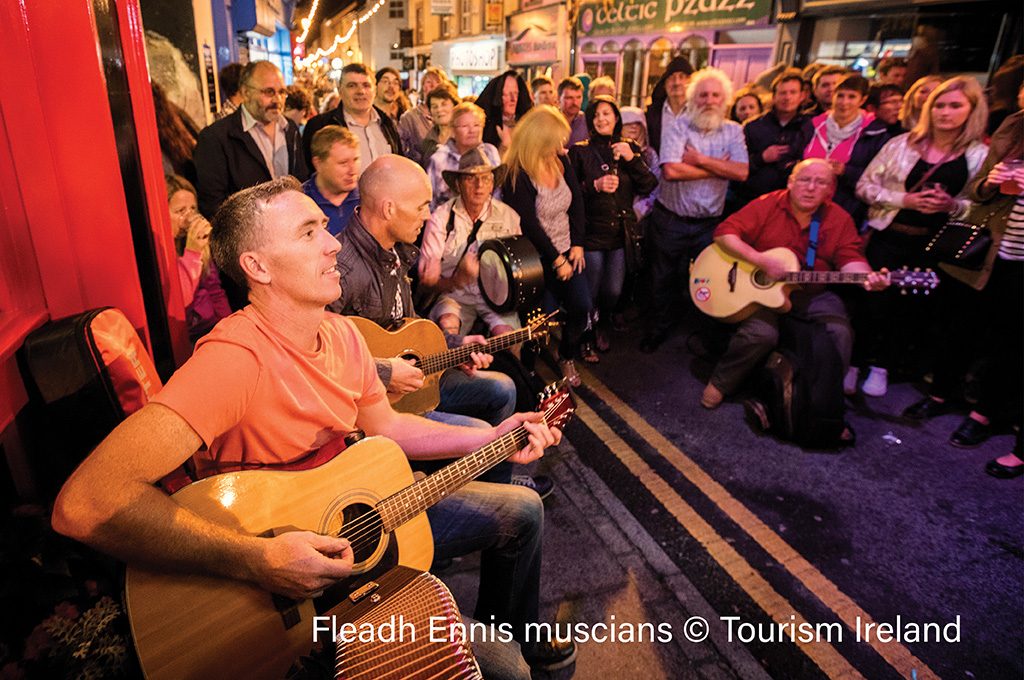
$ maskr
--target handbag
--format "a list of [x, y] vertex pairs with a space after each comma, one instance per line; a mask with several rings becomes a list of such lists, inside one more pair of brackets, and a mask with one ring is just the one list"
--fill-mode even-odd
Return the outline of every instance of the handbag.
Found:
[[970, 220], [970, 212], [964, 220], [949, 219], [935, 235], [925, 248], [925, 252], [936, 258], [939, 262], [953, 265], [975, 271], [982, 270], [993, 241], [991, 233], [988, 227], [988, 222], [993, 213], [989, 210], [980, 223]]

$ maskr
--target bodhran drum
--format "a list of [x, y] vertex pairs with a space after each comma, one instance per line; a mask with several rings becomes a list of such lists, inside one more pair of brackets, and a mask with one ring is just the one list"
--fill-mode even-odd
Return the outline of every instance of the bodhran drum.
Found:
[[485, 301], [495, 311], [501, 313], [534, 309], [544, 290], [544, 276], [539, 254], [530, 241], [524, 235], [488, 240], [481, 243], [478, 251], [479, 267], [479, 287]]

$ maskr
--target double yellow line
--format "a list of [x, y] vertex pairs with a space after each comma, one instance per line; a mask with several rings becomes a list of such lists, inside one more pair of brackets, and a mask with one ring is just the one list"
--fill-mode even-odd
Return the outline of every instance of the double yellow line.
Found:
[[[600, 399], [698, 489], [852, 630], [859, 618], [861, 625], [874, 621], [865, 611], [678, 448], [591, 373], [583, 368], [581, 374], [588, 389]], [[807, 621], [786, 598], [781, 595], [628, 444], [590, 407], [580, 401], [576, 412], [577, 416], [705, 549], [742, 589], [777, 623], [798, 625]], [[831, 644], [822, 641], [806, 642], [796, 641], [796, 645], [831, 678], [858, 678], [863, 677]], [[915, 670], [917, 678], [938, 678], [934, 672], [900, 643], [871, 640], [868, 644], [901, 675], [909, 678]]]

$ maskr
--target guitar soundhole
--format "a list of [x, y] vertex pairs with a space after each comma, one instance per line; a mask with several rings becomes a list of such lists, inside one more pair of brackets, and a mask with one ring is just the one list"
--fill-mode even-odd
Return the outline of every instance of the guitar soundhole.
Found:
[[752, 280], [754, 285], [759, 288], [770, 288], [775, 282], [775, 280], [768, 276], [764, 270], [758, 269], [752, 273]]
[[381, 518], [375, 509], [369, 505], [362, 503], [355, 503], [345, 507], [342, 512], [342, 526], [338, 535], [349, 540], [353, 549], [355, 564], [360, 564], [372, 557], [379, 547], [383, 534], [383, 528]]

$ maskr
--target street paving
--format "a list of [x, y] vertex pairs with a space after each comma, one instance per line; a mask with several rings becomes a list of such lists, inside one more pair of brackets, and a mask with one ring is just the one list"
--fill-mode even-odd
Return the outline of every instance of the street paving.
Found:
[[[948, 415], [926, 424], [907, 423], [898, 414], [919, 396], [921, 386], [896, 383], [886, 397], [851, 399], [848, 417], [859, 435], [856, 447], [834, 452], [806, 451], [751, 429], [739, 403], [728, 402], [712, 413], [697, 405], [709, 365], [686, 350], [687, 335], [680, 331], [651, 356], [637, 351], [638, 334], [615, 334], [613, 350], [584, 372], [585, 386], [577, 392], [580, 409], [561, 448], [535, 466], [555, 477], [558, 487], [547, 503], [542, 602], [546, 617], [588, 623], [615, 621], [669, 623], [674, 634], [671, 643], [581, 643], [576, 665], [549, 677], [606, 678], [708, 678], [922, 677], [1015, 678], [1024, 676], [1024, 479], [996, 480], [983, 473], [984, 462], [1011, 449], [1012, 434], [1003, 432], [975, 450], [956, 449], [945, 441], [963, 415]], [[730, 641], [723, 617], [766, 626], [771, 622], [846, 623], [841, 642]], [[851, 628], [858, 615], [863, 621], [948, 624], [959, 619], [960, 642], [856, 642]], [[472, 611], [476, 579], [476, 561], [467, 558], [445, 574], [465, 611]], [[706, 640], [696, 643], [685, 640], [686, 621], [699, 615], [711, 622]]]

